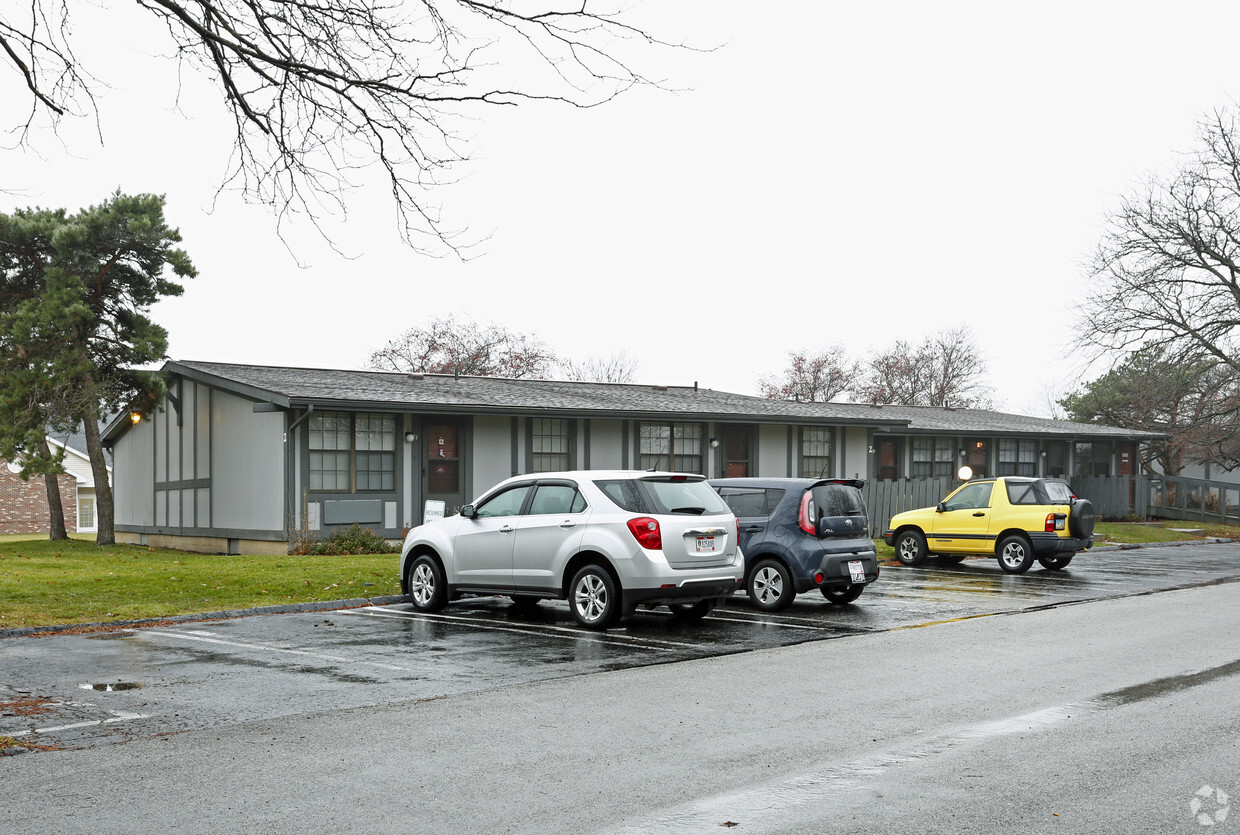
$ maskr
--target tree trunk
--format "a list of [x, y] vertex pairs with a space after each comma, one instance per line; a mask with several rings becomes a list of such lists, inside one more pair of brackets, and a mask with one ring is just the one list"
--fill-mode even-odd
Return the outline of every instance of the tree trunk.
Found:
[[[62, 502], [57, 474], [45, 474], [45, 481], [49, 511], [49, 538], [52, 541], [68, 539], [64, 518]], [[51, 453], [46, 440], [41, 443], [41, 453], [45, 458], [50, 459]]]
[[83, 427], [96, 490], [97, 533], [96, 542], [100, 545], [115, 545], [113, 495], [98, 426], [98, 399], [93, 379], [86, 378], [83, 382], [87, 401], [83, 423]]

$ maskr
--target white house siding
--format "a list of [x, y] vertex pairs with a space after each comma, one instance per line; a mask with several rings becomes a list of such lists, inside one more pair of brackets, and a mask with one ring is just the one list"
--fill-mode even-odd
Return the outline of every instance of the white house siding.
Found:
[[211, 495], [211, 524], [213, 528], [234, 531], [281, 531], [285, 529], [284, 510], [284, 436], [285, 416], [282, 412], [255, 413], [251, 401], [217, 390], [211, 394], [211, 484], [222, 486]]
[[[473, 420], [473, 433], [472, 452], [473, 458], [471, 495], [467, 499], [475, 498], [495, 484], [513, 475], [512, 463], [513, 449], [512, 419], [508, 417], [478, 416]], [[523, 430], [519, 427], [517, 438], [518, 467], [524, 467], [523, 440]]]
[[[624, 421], [591, 419], [589, 426], [589, 469], [620, 469], [625, 465], [624, 452]], [[628, 466], [633, 466], [633, 459], [629, 458]], [[584, 457], [581, 466], [585, 466]]]
[[789, 436], [789, 427], [782, 425], [760, 425], [758, 429], [757, 446], [758, 477], [772, 478], [793, 475], [789, 471], [789, 447], [791, 442]]
[[112, 451], [114, 472], [123, 473], [125, 477], [116, 479], [113, 492], [114, 508], [114, 520], [116, 525], [152, 526], [155, 522], [154, 484], [155, 472], [155, 426], [152, 421], [144, 420], [131, 428], [117, 440]]
[[860, 426], [843, 427], [839, 433], [840, 438], [839, 442], [840, 450], [834, 465], [838, 477], [849, 478], [867, 478], [869, 463], [869, 428]]

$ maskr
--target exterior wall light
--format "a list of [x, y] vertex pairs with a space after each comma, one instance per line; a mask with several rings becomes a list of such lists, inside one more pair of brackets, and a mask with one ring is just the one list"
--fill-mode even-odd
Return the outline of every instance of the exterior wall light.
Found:
[[417, 435], [412, 432], [405, 432], [404, 438], [407, 443], [412, 443], [417, 440]]
[[718, 448], [719, 444], [719, 440], [716, 438], [709, 438], [709, 444], [712, 449]]
[[132, 424], [136, 425], [142, 420], [142, 416], [141, 412], [135, 410], [130, 412], [130, 419]]
[[972, 478], [973, 473], [970, 467], [964, 466], [959, 469], [958, 474], [960, 480], [967, 481]]

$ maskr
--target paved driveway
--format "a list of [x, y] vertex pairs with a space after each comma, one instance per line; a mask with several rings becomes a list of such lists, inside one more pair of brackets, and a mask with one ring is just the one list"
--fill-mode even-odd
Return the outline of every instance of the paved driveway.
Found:
[[659, 611], [639, 614], [619, 628], [601, 634], [576, 628], [564, 603], [543, 602], [534, 613], [517, 608], [505, 598], [467, 598], [434, 615], [416, 613], [406, 604], [316, 613], [259, 616], [98, 634], [16, 638], [0, 641], [0, 734], [40, 745], [73, 748], [262, 719], [421, 700], [530, 682], [924, 625], [1202, 585], [1240, 580], [1240, 543], [1099, 551], [1080, 555], [1066, 571], [1050, 572], [1037, 568], [1020, 577], [1003, 574], [994, 560], [971, 560], [957, 566], [884, 567], [880, 580], [853, 605], [835, 606], [816, 594], [801, 595], [790, 609], [777, 615], [758, 612], [740, 594], [700, 624], [684, 624]]

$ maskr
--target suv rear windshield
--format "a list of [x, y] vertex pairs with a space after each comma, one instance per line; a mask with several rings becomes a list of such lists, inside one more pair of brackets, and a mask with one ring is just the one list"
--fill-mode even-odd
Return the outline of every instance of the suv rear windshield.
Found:
[[658, 477], [637, 480], [625, 479], [594, 481], [597, 486], [622, 509], [637, 513], [709, 515], [730, 513], [729, 509], [705, 480], [679, 477]]

